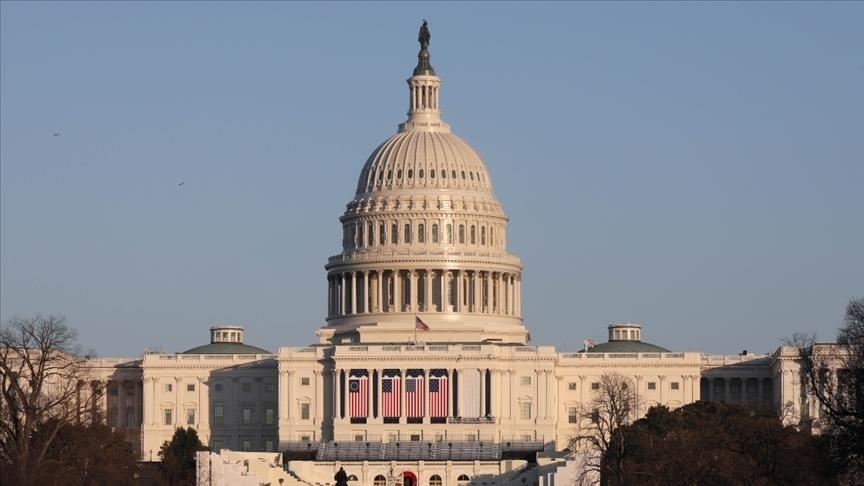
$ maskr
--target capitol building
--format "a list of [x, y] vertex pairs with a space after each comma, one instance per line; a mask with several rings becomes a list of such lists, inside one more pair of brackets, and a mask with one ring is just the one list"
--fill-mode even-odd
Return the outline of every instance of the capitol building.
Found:
[[[323, 262], [328, 285], [326, 319], [307, 346], [297, 347], [247, 342], [242, 325], [213, 325], [204, 344], [177, 354], [147, 353], [137, 359], [101, 358], [93, 363], [105, 391], [98, 400], [108, 425], [126, 434], [141, 461], [157, 461], [159, 448], [180, 427], [193, 427], [214, 452], [250, 453], [241, 463], [248, 474], [253, 454], [281, 463], [271, 484], [332, 484], [334, 472], [343, 466], [352, 484], [381, 486], [395, 483], [407, 485], [525, 484], [526, 460], [560, 454], [591, 416], [584, 413], [604, 374], [626, 376], [639, 394], [638, 416], [655, 404], [675, 408], [702, 399], [792, 410], [799, 417], [815, 413], [814, 406], [801, 391], [794, 350], [783, 348], [766, 355], [709, 356], [697, 351], [670, 350], [648, 342], [651, 330], [636, 323], [610, 323], [606, 343], [579, 342], [580, 352], [560, 352], [552, 345], [532, 344], [522, 318], [522, 262], [508, 251], [508, 218], [493, 189], [493, 176], [480, 156], [450, 129], [441, 113], [441, 80], [433, 67], [424, 24], [416, 66], [408, 80], [408, 118], [359, 165], [356, 190], [339, 219], [342, 229], [341, 251]], [[534, 473], [529, 483], [541, 482], [542, 474]]]

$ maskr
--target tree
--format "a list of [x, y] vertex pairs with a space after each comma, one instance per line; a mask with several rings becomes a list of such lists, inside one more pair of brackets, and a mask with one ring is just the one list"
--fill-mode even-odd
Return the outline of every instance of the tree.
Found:
[[637, 484], [648, 486], [658, 485], [727, 485], [731, 484], [764, 485], [790, 485], [833, 484], [832, 478], [821, 438], [782, 424], [775, 412], [765, 409], [752, 409], [729, 404], [698, 401], [672, 411], [664, 406], [651, 407], [645, 417], [628, 426], [621, 427], [603, 461], [620, 464], [620, 472], [603, 477], [610, 486]]
[[121, 433], [113, 431], [104, 424], [95, 423], [89, 425], [79, 424], [69, 425], [60, 429], [56, 437], [47, 451], [41, 472], [37, 480], [40, 485], [99, 486], [109, 486], [121, 484], [133, 484], [137, 470], [136, 458], [130, 444]]
[[[593, 398], [581, 409], [578, 434], [570, 439], [570, 449], [581, 453], [584, 458], [584, 466], [580, 482], [590, 482], [598, 476], [602, 478], [612, 475], [620, 475], [622, 465], [616, 461], [608, 461], [604, 459], [612, 447], [624, 447], [625, 441], [619, 436], [622, 427], [632, 422], [636, 417], [641, 399], [638, 394], [636, 388], [630, 379], [618, 374], [603, 374], [593, 386]], [[609, 457], [620, 457], [621, 453]]]
[[64, 324], [65, 317], [52, 315], [47, 317], [38, 315], [31, 318], [12, 317], [0, 333], [0, 436], [0, 477], [4, 484], [31, 485], [36, 482], [34, 478], [40, 474], [44, 458], [53, 441], [62, 428], [72, 423], [93, 420], [96, 412], [94, 398], [100, 393], [99, 389], [90, 383], [87, 362], [90, 357], [75, 344], [76, 332]]
[[204, 451], [209, 450], [201, 442], [195, 429], [189, 426], [187, 429], [177, 428], [170, 442], [166, 441], [160, 448], [159, 454], [164, 475], [169, 485], [194, 485], [195, 481], [196, 467], [195, 459], [197, 451]]
[[830, 456], [836, 469], [842, 472], [847, 482], [864, 482], [864, 403], [864, 298], [851, 299], [846, 308], [843, 326], [839, 329], [837, 343], [815, 343], [815, 337], [797, 334], [786, 340], [786, 344], [795, 347], [800, 359], [802, 381], [807, 393], [817, 400], [819, 407], [819, 416], [811, 425], [815, 430], [823, 432], [828, 438]]

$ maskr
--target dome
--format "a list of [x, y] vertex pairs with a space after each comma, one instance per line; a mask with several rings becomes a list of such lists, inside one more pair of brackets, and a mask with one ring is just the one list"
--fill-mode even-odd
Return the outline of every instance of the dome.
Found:
[[586, 340], [584, 352], [593, 353], [666, 353], [670, 350], [659, 346], [641, 341], [642, 325], [634, 323], [616, 323], [608, 326], [608, 340], [606, 343], [594, 344], [593, 341]]
[[198, 346], [183, 352], [182, 354], [273, 354], [264, 349], [254, 346], [248, 345], [244, 343], [245, 336], [243, 327], [238, 325], [218, 325], [210, 328], [211, 340], [209, 344]]
[[376, 148], [367, 160], [361, 172], [357, 187], [356, 197], [367, 197], [374, 192], [408, 190], [414, 191], [426, 189], [481, 192], [491, 196], [492, 187], [485, 164], [478, 155], [465, 141], [448, 131], [415, 131], [411, 130], [395, 134]]

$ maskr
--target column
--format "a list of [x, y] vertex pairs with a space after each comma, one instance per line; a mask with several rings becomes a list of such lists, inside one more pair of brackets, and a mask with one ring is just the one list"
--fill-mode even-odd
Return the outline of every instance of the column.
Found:
[[286, 421], [291, 416], [290, 412], [291, 394], [289, 390], [290, 371], [279, 371], [278, 378], [279, 378], [277, 392], [279, 422]]
[[409, 305], [410, 303], [410, 311], [414, 312], [418, 312], [417, 291], [417, 274], [416, 270], [411, 269], [413, 270], [409, 270], [410, 288]]
[[373, 410], [373, 404], [376, 393], [377, 386], [377, 382], [380, 376], [377, 370], [367, 370], [368, 376], [369, 379], [367, 383], [368, 390], [367, 397], [367, 423], [374, 417]]
[[350, 312], [352, 315], [357, 313], [357, 272], [351, 272], [351, 305]]
[[344, 272], [340, 276], [340, 281], [339, 304], [339, 314], [344, 316], [347, 312], [347, 304], [346, 300], [347, 294], [346, 284], [347, 280], [347, 276]]
[[[119, 428], [125, 428], [131, 425], [126, 423], [126, 403], [125, 397], [126, 393], [125, 386], [125, 380], [117, 380], [117, 402], [116, 404], [117, 414], [115, 426]], [[110, 413], [110, 410], [106, 409], [106, 413]], [[106, 391], [106, 397], [107, 395], [107, 389]]]
[[[206, 379], [207, 378], [197, 377], [198, 403], [198, 415], [196, 418], [198, 423], [199, 431], [204, 430], [209, 431], [209, 386]], [[208, 436], [210, 435], [208, 431]]]
[[429, 399], [429, 395], [428, 391], [429, 389], [430, 369], [426, 368], [422, 370], [424, 374], [423, 391], [423, 400], [424, 404], [423, 417], [423, 423], [428, 424], [432, 421], [430, 420]]
[[478, 313], [482, 313], [482, 301], [481, 278], [481, 273], [475, 270], [473, 276], [474, 282], [474, 294], [473, 299], [474, 301], [473, 312]]
[[407, 423], [407, 408], [406, 404], [407, 396], [406, 388], [407, 378], [407, 369], [403, 368], [399, 370], [401, 374], [400, 399], [400, 416], [399, 423]]

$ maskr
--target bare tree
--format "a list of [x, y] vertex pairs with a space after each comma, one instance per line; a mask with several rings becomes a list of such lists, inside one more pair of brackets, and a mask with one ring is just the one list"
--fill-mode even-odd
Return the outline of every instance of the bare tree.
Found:
[[864, 475], [860, 471], [864, 470], [864, 298], [850, 300], [847, 306], [843, 325], [839, 330], [837, 343], [817, 343], [814, 336], [796, 334], [785, 340], [786, 344], [795, 348], [800, 358], [802, 381], [806, 393], [815, 398], [819, 406], [819, 417], [811, 423], [801, 424], [825, 432], [829, 437], [832, 460], [839, 470], [846, 470], [849, 482], [864, 481]]
[[0, 329], [0, 433], [0, 478], [4, 484], [16, 484], [26, 486], [37, 482], [45, 455], [61, 428], [70, 423], [93, 420], [96, 412], [93, 401], [100, 392], [88, 379], [87, 355], [75, 344], [76, 332], [64, 324], [65, 318], [61, 316], [37, 316], [30, 318], [12, 317], [4, 328]]
[[592, 399], [586, 404], [582, 405], [581, 409], [578, 434], [570, 439], [570, 449], [582, 455], [585, 467], [577, 481], [581, 483], [586, 482], [594, 482], [598, 477], [619, 476], [623, 473], [621, 461], [616, 461], [616, 464], [608, 464], [603, 459], [611, 447], [621, 448], [614, 457], [623, 457], [624, 439], [621, 435], [622, 427], [631, 423], [637, 416], [641, 399], [633, 382], [628, 378], [615, 373], [602, 375], [596, 383], [592, 385]]

